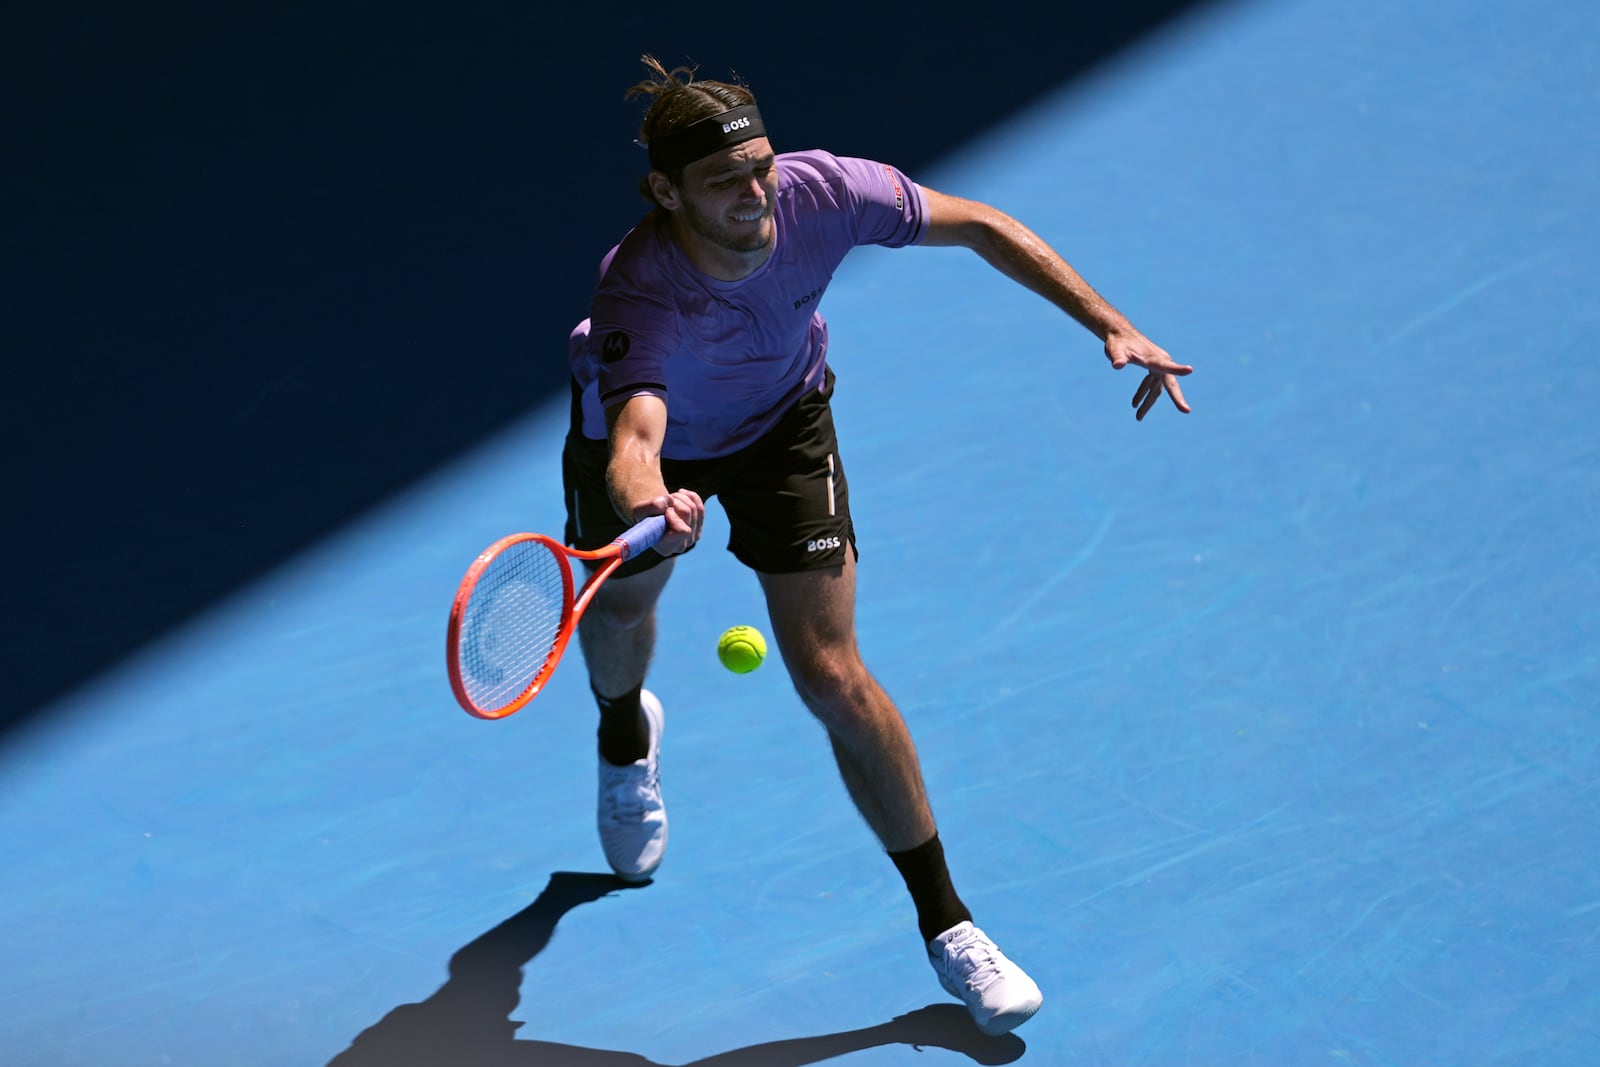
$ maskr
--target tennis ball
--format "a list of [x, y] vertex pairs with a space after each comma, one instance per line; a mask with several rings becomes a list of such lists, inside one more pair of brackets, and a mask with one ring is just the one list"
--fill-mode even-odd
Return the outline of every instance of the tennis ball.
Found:
[[718, 659], [727, 670], [740, 674], [749, 673], [761, 665], [766, 654], [766, 643], [761, 633], [752, 627], [738, 624], [726, 630], [719, 639], [717, 647]]

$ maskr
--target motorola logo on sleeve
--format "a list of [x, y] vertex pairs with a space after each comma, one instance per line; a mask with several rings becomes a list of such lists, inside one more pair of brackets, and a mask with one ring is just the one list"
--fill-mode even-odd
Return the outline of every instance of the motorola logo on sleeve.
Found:
[[626, 333], [619, 331], [614, 331], [606, 335], [602, 345], [602, 361], [608, 364], [614, 363], [624, 358], [630, 349], [630, 338]]

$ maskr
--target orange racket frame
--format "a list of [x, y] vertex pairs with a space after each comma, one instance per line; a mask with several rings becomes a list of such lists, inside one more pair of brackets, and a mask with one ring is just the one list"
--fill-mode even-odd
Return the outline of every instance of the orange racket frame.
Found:
[[[463, 576], [452, 603], [447, 632], [447, 663], [452, 690], [461, 707], [476, 718], [503, 719], [524, 707], [539, 693], [553, 674], [582, 617], [602, 583], [624, 563], [655, 544], [665, 532], [665, 518], [653, 515], [598, 550], [578, 550], [540, 533], [517, 533], [501, 538], [480, 553]], [[488, 707], [470, 693], [462, 651], [476, 643], [471, 628], [487, 626], [468, 615], [468, 607], [480, 582], [512, 548], [532, 542], [543, 546], [557, 564], [562, 584], [560, 616], [548, 651], [524, 685], [510, 700]], [[600, 563], [580, 589], [575, 589], [571, 560]]]

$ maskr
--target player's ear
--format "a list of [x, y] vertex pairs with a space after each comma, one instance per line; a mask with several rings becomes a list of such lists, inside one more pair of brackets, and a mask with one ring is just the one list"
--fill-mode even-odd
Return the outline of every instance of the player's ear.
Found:
[[660, 171], [651, 171], [646, 178], [651, 192], [658, 204], [669, 211], [677, 211], [681, 206], [681, 202], [675, 187], [668, 177]]

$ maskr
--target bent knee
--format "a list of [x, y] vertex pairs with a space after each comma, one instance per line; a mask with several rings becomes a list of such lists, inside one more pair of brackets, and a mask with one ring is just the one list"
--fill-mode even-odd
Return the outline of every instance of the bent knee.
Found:
[[635, 630], [652, 622], [655, 615], [656, 597], [628, 595], [624, 589], [614, 592], [603, 586], [589, 606], [582, 621], [586, 627], [599, 628], [613, 632], [622, 632]]
[[610, 632], [632, 631], [651, 622], [654, 617], [654, 602], [641, 603], [628, 600], [608, 601], [597, 598], [584, 615], [583, 622], [587, 626], [600, 628]]
[[790, 670], [791, 679], [802, 700], [815, 715], [827, 722], [851, 716], [867, 705], [876, 685], [859, 657], [853, 654], [815, 655]]
[[671, 570], [670, 559], [650, 570], [625, 578], [615, 578], [601, 585], [582, 619], [585, 629], [602, 629], [612, 632], [632, 631], [653, 622], [657, 603]]

